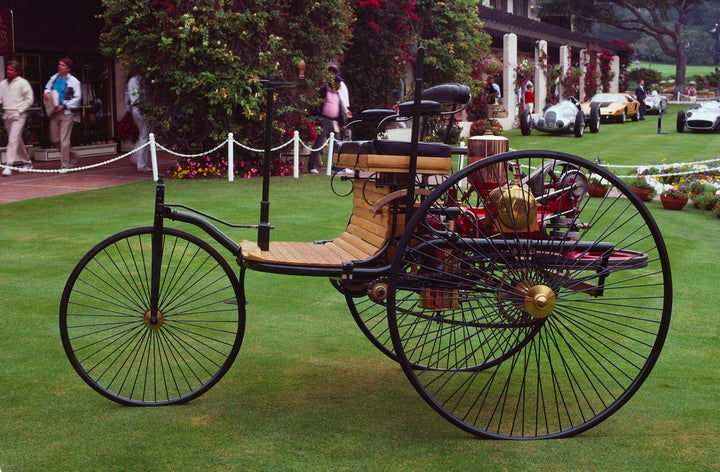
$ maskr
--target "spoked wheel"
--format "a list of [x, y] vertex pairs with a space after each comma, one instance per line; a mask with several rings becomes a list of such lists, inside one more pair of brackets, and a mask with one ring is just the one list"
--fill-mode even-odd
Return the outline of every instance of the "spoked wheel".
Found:
[[82, 258], [67, 281], [60, 305], [60, 330], [64, 349], [72, 365], [85, 382], [107, 398], [125, 405], [156, 405], [184, 403], [209, 390], [229, 369], [241, 347], [245, 325], [245, 305], [242, 287], [229, 265], [214, 248], [193, 235], [170, 228], [163, 228], [163, 246], [157, 322], [151, 322], [150, 297], [152, 249], [152, 227], [124, 230], [101, 242]]
[[397, 358], [393, 350], [392, 341], [389, 330], [387, 320], [387, 311], [386, 304], [381, 300], [373, 300], [367, 293], [368, 288], [367, 284], [360, 284], [357, 290], [353, 291], [352, 287], [348, 287], [347, 284], [343, 285], [340, 281], [331, 280], [332, 285], [341, 292], [345, 297], [348, 308], [354, 320], [362, 332], [366, 337], [375, 347], [392, 360], [397, 361]]
[[[388, 279], [388, 322], [395, 352], [403, 370], [420, 395], [442, 416], [460, 428], [481, 437], [516, 439], [555, 438], [573, 436], [603, 421], [628, 401], [647, 377], [660, 354], [671, 318], [672, 288], [668, 255], [660, 232], [647, 208], [623, 182], [600, 166], [577, 157], [549, 151], [517, 151], [486, 158], [453, 175], [416, 208], [398, 245]], [[586, 198], [588, 175], [596, 173], [614, 186], [605, 198]]]

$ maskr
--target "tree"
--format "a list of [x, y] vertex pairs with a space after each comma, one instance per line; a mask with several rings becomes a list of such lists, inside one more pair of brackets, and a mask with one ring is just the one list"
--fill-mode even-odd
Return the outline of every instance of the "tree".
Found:
[[[326, 58], [338, 56], [344, 49], [350, 36], [352, 12], [344, 0], [327, 0], [323, 2], [262, 0], [103, 0], [105, 26], [101, 35], [101, 51], [128, 70], [139, 71], [144, 77], [145, 99], [142, 108], [158, 138], [181, 151], [205, 150], [225, 138], [224, 134], [231, 131], [259, 146], [262, 142], [265, 99], [262, 79], [272, 76], [287, 80], [297, 79], [297, 65], [302, 58], [306, 63], [308, 84], [325, 81]], [[316, 97], [313, 88], [283, 89], [283, 98], [277, 109], [278, 122], [284, 119], [299, 119], [315, 110]]]
[[368, 108], [389, 107], [401, 100], [409, 93], [404, 80], [408, 67], [413, 67], [418, 44], [426, 48], [424, 75], [425, 86], [449, 82], [458, 82], [471, 86], [474, 97], [481, 88], [471, 76], [473, 70], [480, 58], [489, 48], [491, 37], [483, 31], [476, 0], [456, 0], [452, 2], [439, 2], [435, 0], [353, 0], [357, 21], [354, 25], [351, 45], [344, 55], [343, 66], [343, 75], [351, 91], [353, 107], [359, 109]]
[[584, 31], [588, 31], [593, 23], [601, 23], [614, 26], [620, 29], [631, 31], [639, 31], [655, 40], [662, 51], [668, 56], [674, 58], [676, 66], [676, 90], [684, 90], [687, 58], [686, 44], [683, 35], [683, 26], [688, 20], [688, 14], [694, 9], [704, 4], [706, 0], [597, 0], [580, 2], [573, 0], [539, 0], [538, 5], [540, 17], [553, 15], [556, 11], [569, 12], [573, 17], [574, 26]]

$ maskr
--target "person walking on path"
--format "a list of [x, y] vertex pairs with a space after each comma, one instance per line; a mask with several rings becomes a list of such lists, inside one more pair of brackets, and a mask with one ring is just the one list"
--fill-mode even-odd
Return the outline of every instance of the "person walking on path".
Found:
[[645, 106], [646, 92], [644, 88], [645, 81], [641, 78], [635, 91], [636, 98], [640, 103], [638, 111], [638, 120], [644, 120], [645, 118], [646, 104]]
[[143, 148], [136, 152], [131, 159], [136, 164], [138, 172], [151, 172], [152, 170], [149, 164], [149, 147], [144, 145], [148, 142], [148, 127], [145, 119], [138, 106], [142, 99], [143, 94], [142, 85], [142, 77], [138, 74], [133, 74], [129, 79], [127, 83], [125, 98], [127, 106], [138, 128], [138, 140], [136, 144], [136, 148]]
[[[20, 167], [24, 170], [32, 169], [32, 165], [24, 143], [22, 139], [22, 133], [26, 120], [26, 112], [33, 102], [34, 97], [31, 85], [27, 80], [20, 76], [21, 65], [18, 61], [10, 60], [6, 66], [5, 74], [6, 78], [0, 82], [0, 103], [3, 109], [3, 121], [7, 134], [8, 140], [6, 154], [6, 165], [13, 167]], [[12, 170], [7, 166], [2, 172], [3, 177], [12, 175]]]
[[[71, 150], [71, 137], [73, 126], [77, 118], [76, 111], [80, 109], [82, 94], [80, 81], [71, 74], [73, 62], [70, 58], [64, 57], [59, 60], [56, 73], [50, 78], [45, 87], [43, 96], [46, 102], [53, 99], [53, 106], [49, 126], [50, 139], [53, 145], [60, 148], [61, 156], [61, 172], [66, 172], [77, 160], [77, 156]], [[57, 103], [54, 103], [55, 94], [57, 94]]]
[[321, 148], [329, 137], [332, 132], [339, 133], [342, 126], [344, 125], [347, 114], [342, 102], [338, 91], [343, 80], [338, 74], [331, 80], [334, 85], [324, 84], [319, 91], [319, 96], [324, 99], [321, 107], [318, 120], [321, 127], [321, 132], [315, 140], [313, 144], [308, 163], [309, 172], [315, 174], [319, 173], [320, 159]]

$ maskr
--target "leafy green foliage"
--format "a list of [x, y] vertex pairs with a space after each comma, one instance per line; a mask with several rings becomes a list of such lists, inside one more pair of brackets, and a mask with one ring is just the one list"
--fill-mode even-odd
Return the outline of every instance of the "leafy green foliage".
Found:
[[[337, 0], [321, 2], [266, 0], [235, 1], [231, 0], [103, 0], [105, 25], [101, 37], [102, 52], [115, 59], [125, 68], [141, 73], [144, 78], [145, 99], [142, 107], [159, 139], [174, 144], [177, 149], [188, 151], [204, 149], [225, 138], [224, 133], [231, 131], [258, 143], [262, 142], [265, 96], [262, 80], [271, 77], [287, 80], [297, 79], [297, 65], [302, 58], [307, 64], [306, 75], [309, 82], [321, 80], [326, 60], [341, 53], [349, 37], [352, 14], [345, 1]], [[314, 107], [315, 96], [304, 87], [282, 90], [284, 106], [275, 111], [280, 122], [286, 114], [300, 120]]]

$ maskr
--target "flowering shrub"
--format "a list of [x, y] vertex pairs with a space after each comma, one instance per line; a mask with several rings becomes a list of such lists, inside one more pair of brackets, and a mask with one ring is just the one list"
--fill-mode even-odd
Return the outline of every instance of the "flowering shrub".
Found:
[[504, 130], [501, 124], [498, 120], [494, 119], [480, 119], [472, 122], [470, 129], [470, 136], [474, 136], [483, 135], [489, 132], [497, 136], [501, 135]]
[[117, 139], [122, 140], [126, 140], [132, 142], [136, 142], [139, 138], [139, 130], [131, 114], [128, 110], [118, 124], [116, 132]]
[[666, 197], [673, 198], [687, 198], [689, 195], [689, 191], [686, 185], [679, 183], [674, 183], [665, 188], [661, 195]]
[[[169, 176], [179, 179], [194, 179], [223, 177], [227, 175], [228, 169], [227, 157], [218, 152], [198, 158], [183, 158], [166, 172]], [[263, 176], [263, 156], [256, 156], [251, 158], [244, 157], [235, 160], [234, 175], [243, 178]], [[293, 174], [293, 160], [280, 157], [271, 160], [270, 171], [270, 176], [285, 176]]]

